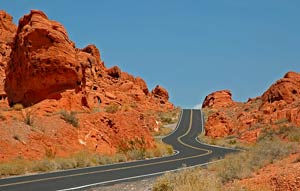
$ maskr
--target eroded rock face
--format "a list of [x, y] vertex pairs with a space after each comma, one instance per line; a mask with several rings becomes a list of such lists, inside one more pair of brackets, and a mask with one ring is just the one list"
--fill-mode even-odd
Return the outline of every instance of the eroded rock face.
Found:
[[235, 135], [240, 139], [245, 141], [254, 142], [259, 136], [261, 130], [267, 127], [273, 127], [273, 128], [285, 126], [300, 126], [300, 75], [295, 72], [288, 72], [284, 77], [275, 83], [260, 97], [250, 99], [245, 103], [241, 103], [233, 102], [231, 98], [231, 93], [228, 91], [221, 91], [213, 93], [207, 96], [203, 104], [203, 110], [209, 115], [205, 126], [206, 134], [212, 137], [225, 137], [229, 135]]
[[25, 106], [29, 106], [38, 102], [46, 98], [51, 94], [62, 91], [66, 89], [73, 89], [80, 85], [82, 80], [82, 73], [81, 66], [76, 57], [76, 50], [73, 42], [69, 40], [67, 33], [63, 26], [57, 22], [49, 20], [47, 16], [43, 12], [34, 10], [20, 19], [13, 50], [6, 77], [5, 90], [7, 92], [10, 105], [17, 103], [21, 103]]
[[287, 103], [291, 103], [296, 100], [300, 99], [300, 74], [295, 72], [288, 72], [283, 78], [279, 80], [268, 89], [262, 96], [263, 101], [266, 102], [272, 103], [276, 101], [280, 101], [282, 100], [286, 102]]
[[[13, 46], [12, 53], [8, 56], [9, 66], [6, 70], [6, 77], [5, 90], [9, 97], [9, 104], [21, 103], [26, 108], [18, 110], [9, 109], [7, 101], [2, 102], [1, 97], [6, 96], [5, 92], [0, 94], [0, 107], [8, 109], [0, 112], [0, 161], [8, 161], [21, 155], [25, 159], [41, 159], [45, 157], [45, 149], [49, 149], [58, 156], [66, 156], [84, 149], [99, 153], [114, 154], [121, 147], [132, 141], [141, 140], [144, 148], [154, 148], [155, 142], [149, 131], [160, 128], [157, 121], [156, 113], [174, 109], [174, 105], [167, 101], [169, 92], [162, 88], [156, 88], [154, 96], [150, 93], [144, 80], [122, 71], [118, 66], [107, 69], [101, 59], [100, 52], [95, 45], [89, 45], [82, 49], [76, 48], [73, 42], [69, 39], [63, 26], [55, 21], [49, 20], [42, 11], [32, 11], [20, 20], [17, 32], [10, 38]], [[78, 120], [76, 131], [72, 125], [63, 119], [62, 110], [69, 114], [73, 112]], [[28, 128], [28, 124], [24, 123], [24, 117], [28, 114], [34, 119], [32, 125], [36, 128]], [[20, 138], [18, 141], [12, 137], [17, 134]]]
[[115, 78], [120, 78], [122, 73], [121, 70], [118, 66], [113, 66], [112, 68], [108, 69], [107, 70], [107, 74], [112, 77]]
[[161, 99], [168, 100], [169, 98], [169, 96], [168, 91], [161, 86], [159, 85], [157, 85], [152, 91], [151, 93], [156, 97], [163, 98]]
[[4, 89], [5, 69], [10, 59], [11, 47], [13, 45], [14, 37], [16, 33], [17, 29], [17, 27], [13, 22], [12, 18], [9, 14], [4, 11], [0, 11], [0, 94], [4, 94]]
[[41, 11], [34, 10], [20, 19], [10, 61], [7, 71], [5, 87], [10, 105], [14, 105], [16, 103], [20, 103], [27, 107], [68, 89], [77, 89], [84, 88], [86, 81], [86, 73], [95, 77], [97, 72], [104, 69], [104, 64], [101, 62], [99, 50], [93, 45], [88, 46], [82, 50], [76, 49], [74, 43], [70, 40], [64, 27], [59, 23], [55, 21], [49, 20], [47, 16]]
[[207, 96], [206, 97], [202, 105], [203, 108], [218, 108], [227, 107], [233, 105], [234, 103], [232, 99], [232, 95], [230, 91], [228, 90], [222, 90], [220, 91], [214, 92], [210, 94]]

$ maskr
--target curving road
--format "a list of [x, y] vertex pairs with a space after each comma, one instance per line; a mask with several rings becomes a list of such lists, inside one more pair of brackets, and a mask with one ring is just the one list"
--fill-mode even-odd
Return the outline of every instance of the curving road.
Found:
[[172, 145], [177, 152], [171, 156], [160, 158], [108, 165], [89, 168], [70, 170], [34, 175], [0, 179], [0, 191], [31, 191], [76, 190], [81, 190], [89, 187], [135, 179], [152, 176], [156, 176], [167, 171], [173, 171], [183, 167], [199, 165], [205, 165], [211, 163], [212, 159], [218, 159], [231, 152], [235, 152], [235, 150], [227, 148], [213, 146], [201, 143], [196, 137], [203, 131], [203, 118], [200, 110], [190, 110], [184, 109], [181, 114], [180, 120], [174, 132], [162, 140], [165, 142]]

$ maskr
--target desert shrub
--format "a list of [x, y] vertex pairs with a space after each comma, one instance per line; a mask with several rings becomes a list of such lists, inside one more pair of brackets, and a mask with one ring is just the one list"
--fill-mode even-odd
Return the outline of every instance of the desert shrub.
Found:
[[31, 171], [34, 172], [46, 172], [53, 171], [57, 169], [57, 165], [55, 161], [51, 159], [44, 159], [44, 160], [33, 162], [35, 163], [32, 163]]
[[87, 167], [94, 166], [98, 164], [98, 156], [95, 154], [89, 152], [89, 151], [83, 150], [85, 151], [81, 151], [76, 153], [71, 157], [74, 159], [76, 163], [76, 167], [82, 168], [83, 167]]
[[77, 164], [75, 160], [72, 158], [58, 158], [56, 159], [55, 160], [55, 161], [57, 168], [63, 170], [76, 168]]
[[22, 104], [18, 103], [16, 104], [14, 104], [13, 107], [14, 110], [19, 111], [23, 109], [24, 107]]
[[160, 112], [158, 115], [160, 121], [165, 125], [175, 123], [177, 122], [181, 108], [178, 107], [173, 110], [165, 112]]
[[66, 110], [61, 110], [60, 113], [62, 115], [62, 119], [63, 119], [68, 123], [75, 127], [79, 127], [79, 122], [77, 117], [76, 116], [76, 112], [72, 111], [70, 112], [64, 111]]
[[221, 183], [218, 177], [217, 177], [213, 174], [199, 168], [194, 168], [196, 169], [188, 169], [184, 170], [174, 173], [167, 173], [164, 175], [158, 178], [157, 179], [153, 187], [153, 191], [196, 191], [194, 190], [201, 191], [206, 191], [208, 190], [213, 191], [217, 191], [221, 190]]
[[18, 175], [25, 174], [26, 170], [27, 170], [26, 167], [27, 166], [26, 161], [22, 160], [14, 160], [14, 161], [7, 163], [0, 163], [0, 176], [5, 176]]
[[30, 126], [32, 126], [34, 121], [34, 111], [30, 109], [28, 109], [24, 111], [24, 114], [22, 111], [22, 115], [24, 123]]
[[232, 136], [217, 138], [212, 138], [208, 136], [204, 136], [206, 135], [203, 133], [198, 136], [198, 138], [199, 140], [208, 144], [215, 145], [217, 145], [227, 147], [241, 149], [245, 149], [249, 147], [249, 145], [245, 145], [247, 144], [241, 142], [236, 136]]
[[293, 144], [289, 143], [284, 143], [278, 139], [269, 140], [265, 139], [260, 141], [256, 145], [245, 152], [241, 152], [237, 154], [231, 154], [226, 156], [225, 159], [217, 163], [213, 164], [209, 167], [210, 170], [215, 171], [220, 178], [223, 183], [231, 181], [234, 179], [240, 179], [250, 177], [253, 172], [259, 169], [268, 164], [275, 162], [275, 161], [283, 158], [296, 151], [297, 147]]
[[113, 104], [105, 107], [105, 111], [108, 113], [116, 113], [119, 109], [119, 105]]

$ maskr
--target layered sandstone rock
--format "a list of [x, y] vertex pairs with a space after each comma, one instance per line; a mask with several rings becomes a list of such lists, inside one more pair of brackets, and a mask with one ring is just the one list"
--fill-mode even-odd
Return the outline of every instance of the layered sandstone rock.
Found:
[[208, 116], [205, 128], [206, 128], [206, 134], [212, 137], [224, 137], [230, 135], [236, 135], [239, 139], [252, 142], [256, 140], [259, 137], [261, 129], [273, 127], [273, 128], [285, 126], [300, 126], [300, 74], [295, 72], [288, 72], [284, 77], [276, 82], [260, 97], [250, 99], [245, 103], [237, 103], [232, 101], [230, 91], [221, 91], [213, 93], [207, 96], [203, 104], [203, 108]]

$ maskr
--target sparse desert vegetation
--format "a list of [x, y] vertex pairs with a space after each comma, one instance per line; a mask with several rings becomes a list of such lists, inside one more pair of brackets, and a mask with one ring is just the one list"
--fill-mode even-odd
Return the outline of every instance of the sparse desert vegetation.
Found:
[[173, 110], [166, 112], [160, 112], [159, 115], [158, 113], [159, 121], [161, 121], [163, 125], [166, 125], [176, 123], [179, 117], [179, 116], [181, 109], [182, 108], [178, 107]]
[[76, 112], [72, 111], [69, 112], [64, 110], [61, 110], [60, 113], [62, 117], [62, 119], [63, 119], [68, 123], [75, 127], [79, 127], [79, 122], [77, 117], [76, 116]]
[[[299, 135], [300, 129], [296, 127], [283, 127], [279, 129], [269, 129], [264, 131], [259, 138], [257, 143], [253, 146], [248, 146], [247, 149], [238, 153], [227, 155], [224, 159], [210, 165], [206, 168], [199, 168], [183, 170], [179, 172], [172, 173], [168, 173], [163, 176], [158, 178], [153, 188], [153, 191], [178, 191], [185, 190], [189, 191], [196, 190], [230, 190], [234, 191], [241, 190], [246, 190], [248, 189], [240, 185], [232, 185], [230, 188], [225, 186], [227, 184], [233, 181], [251, 177], [256, 172], [263, 167], [276, 162], [291, 154], [300, 152], [300, 143], [298, 139]], [[267, 190], [263, 186], [260, 190]]]
[[[45, 157], [43, 160], [35, 161], [18, 158], [9, 162], [0, 163], [0, 177], [12, 176], [16, 175], [20, 175], [28, 173], [48, 172], [52, 171], [78, 168], [89, 167], [100, 165], [103, 165], [136, 160], [156, 157], [169, 155], [173, 153], [173, 148], [169, 145], [165, 144], [160, 141], [156, 141], [156, 147], [152, 149], [139, 149], [135, 147], [128, 150], [117, 153], [113, 155], [104, 155], [91, 152], [92, 151], [84, 150], [75, 153], [68, 157], [56, 157], [55, 151], [48, 149], [45, 150]], [[20, 139], [17, 135], [14, 139], [18, 140]]]

